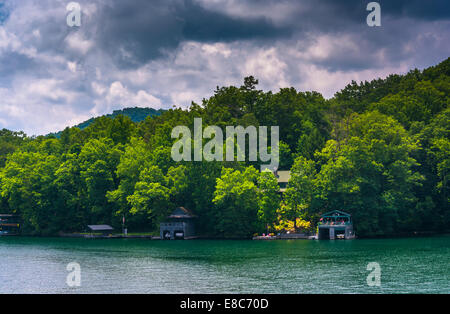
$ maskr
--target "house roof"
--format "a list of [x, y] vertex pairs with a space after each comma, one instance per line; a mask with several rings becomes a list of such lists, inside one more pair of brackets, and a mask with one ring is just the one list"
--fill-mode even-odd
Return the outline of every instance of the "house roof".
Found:
[[350, 214], [339, 210], [336, 210], [332, 211], [322, 214], [321, 217], [330, 216], [346, 216], [350, 217], [352, 215]]
[[280, 192], [283, 193], [286, 191], [287, 183], [289, 182], [291, 175], [290, 176], [290, 171], [275, 171], [274, 174], [277, 179], [277, 181], [280, 186]]
[[179, 207], [175, 209], [169, 217], [170, 218], [193, 218], [196, 216], [193, 214], [187, 209], [183, 207]]
[[114, 230], [111, 226], [107, 225], [88, 225], [88, 228], [92, 230], [93, 231], [105, 231]]
[[291, 176], [290, 173], [290, 171], [277, 171], [277, 173], [276, 174], [278, 183], [287, 183], [289, 180]]

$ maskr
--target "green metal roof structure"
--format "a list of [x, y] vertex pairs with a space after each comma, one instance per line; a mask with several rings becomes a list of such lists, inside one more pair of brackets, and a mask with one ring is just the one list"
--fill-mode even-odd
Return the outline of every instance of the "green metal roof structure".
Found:
[[330, 218], [343, 217], [351, 217], [351, 214], [343, 212], [343, 211], [338, 210], [334, 210], [323, 214], [320, 216], [323, 218], [332, 217]]

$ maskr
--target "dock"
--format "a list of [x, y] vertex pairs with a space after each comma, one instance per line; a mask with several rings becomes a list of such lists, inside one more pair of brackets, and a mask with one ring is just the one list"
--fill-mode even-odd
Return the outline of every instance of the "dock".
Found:
[[256, 240], [284, 240], [303, 239], [310, 239], [315, 238], [315, 235], [312, 235], [308, 233], [291, 233], [289, 234], [282, 234], [271, 236], [256, 236], [251, 239]]

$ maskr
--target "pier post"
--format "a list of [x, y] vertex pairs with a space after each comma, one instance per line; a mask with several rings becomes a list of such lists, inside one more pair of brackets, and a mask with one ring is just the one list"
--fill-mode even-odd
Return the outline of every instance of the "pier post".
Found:
[[329, 228], [329, 234], [330, 240], [334, 240], [335, 238], [335, 232], [334, 228]]

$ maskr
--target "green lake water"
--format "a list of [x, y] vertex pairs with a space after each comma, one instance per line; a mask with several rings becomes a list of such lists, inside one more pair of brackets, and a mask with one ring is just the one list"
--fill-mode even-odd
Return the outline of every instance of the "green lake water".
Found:
[[[315, 293], [450, 293], [450, 236], [441, 237], [389, 239], [365, 239], [333, 241], [300, 240], [250, 241], [229, 241], [205, 240], [183, 241], [154, 241], [142, 239], [115, 239], [107, 240], [52, 238], [36, 238], [16, 237], [0, 238], [0, 293], [242, 293], [288, 293], [292, 294]], [[78, 263], [81, 268], [81, 287], [70, 287], [65, 283], [69, 272], [65, 267], [72, 262]], [[366, 268], [369, 262], [377, 262], [381, 268], [381, 286], [369, 286], [366, 279], [370, 272]]]

